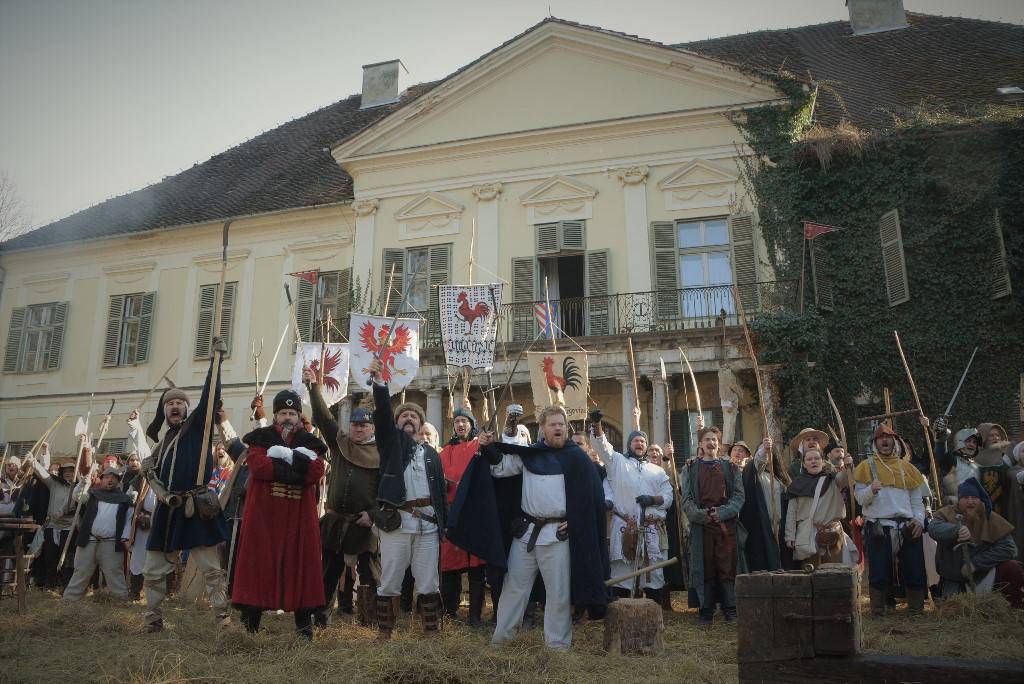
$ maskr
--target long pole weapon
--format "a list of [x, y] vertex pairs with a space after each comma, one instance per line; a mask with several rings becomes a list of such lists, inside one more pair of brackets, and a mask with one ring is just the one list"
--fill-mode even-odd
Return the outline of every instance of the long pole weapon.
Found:
[[[828, 387], [826, 389], [827, 398], [835, 418], [839, 432], [839, 442], [841, 447], [849, 454], [849, 448], [847, 442], [847, 437], [842, 417]], [[852, 526], [855, 516], [855, 509], [856, 505], [853, 493], [854, 489], [853, 476], [852, 472], [848, 472], [849, 519]]]
[[[281, 335], [268, 369], [264, 381], [258, 388], [257, 395], [262, 396], [270, 379], [277, 359], [287, 335], [290, 325], [291, 324], [286, 323]], [[250, 417], [250, 420], [254, 419], [255, 415], [255, 409]]]
[[306, 361], [305, 350], [301, 337], [298, 324], [297, 316], [294, 303], [290, 293], [290, 289], [288, 283], [284, 283], [284, 288], [291, 315], [295, 340], [299, 353], [302, 358], [303, 369], [308, 366]]
[[[207, 401], [203, 438], [201, 444], [201, 450], [200, 459], [196, 476], [196, 488], [206, 484], [205, 469], [210, 449], [213, 427], [214, 400], [223, 354], [214, 347], [213, 352], [213, 368], [210, 379], [209, 393]], [[212, 333], [219, 335], [220, 331], [227, 264], [227, 254], [230, 220], [224, 224], [222, 243], [222, 260], [218, 296], [216, 300]]]
[[[58, 570], [63, 567], [67, 552], [70, 545], [71, 539], [80, 520], [82, 503], [86, 497], [81, 494], [76, 504], [75, 511], [68, 536], [64, 543], [60, 557], [57, 566]], [[96, 444], [97, 449], [104, 438], [110, 425], [112, 414], [116, 400], [112, 400], [108, 411], [102, 420], [100, 430]], [[97, 468], [94, 455], [89, 472], [83, 479], [84, 494], [88, 492], [91, 488], [91, 482], [93, 474]], [[79, 469], [78, 464], [76, 461], [76, 473]]]
[[[935, 486], [934, 495], [938, 501], [941, 496], [941, 484], [938, 475], [935, 456], [929, 430], [922, 425], [922, 429], [925, 443], [929, 457], [930, 472]], [[926, 415], [923, 410], [916, 386], [897, 331], [893, 331], [899, 354], [911, 388], [916, 407], [922, 416]]]
[[[47, 429], [26, 454], [25, 461], [27, 462], [29, 457], [33, 457], [43, 442], [45, 442], [67, 415], [66, 409]], [[19, 486], [24, 486], [24, 483], [28, 481], [29, 476], [26, 474], [20, 481]], [[28, 473], [32, 473], [31, 469], [29, 469]]]
[[[373, 357], [373, 361], [378, 361], [390, 342], [402, 310], [409, 296], [416, 277], [422, 267], [422, 261], [405, 284], [402, 298], [397, 308], [384, 340]], [[366, 382], [367, 386], [372, 386], [373, 382], [372, 378], [368, 378]], [[391, 289], [389, 285], [389, 295]]]
[[[679, 475], [676, 464], [673, 447], [673, 457], [669, 459], [670, 467], [670, 475], [672, 482], [675, 500], [675, 513], [677, 528], [678, 558], [682, 557], [684, 546], [684, 532], [682, 507], [681, 502], [681, 487]], [[661, 378], [665, 386], [666, 422], [667, 443], [672, 445], [671, 430], [671, 399], [669, 395], [667, 372], [664, 360], [659, 357]]]
[[954, 392], [951, 399], [944, 412], [943, 415], [947, 417], [951, 416], [951, 411], [969, 371], [971, 367], [978, 349], [977, 345], [974, 349], [966, 367]]
[[164, 372], [155, 384], [147, 392], [139, 403], [134, 409], [136, 412], [140, 411], [145, 404], [163, 381], [168, 378], [167, 376], [178, 362], [177, 357]]

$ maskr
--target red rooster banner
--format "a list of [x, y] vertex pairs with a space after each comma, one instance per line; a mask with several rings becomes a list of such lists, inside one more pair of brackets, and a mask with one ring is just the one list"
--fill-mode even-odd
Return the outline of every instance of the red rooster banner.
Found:
[[439, 285], [440, 325], [446, 362], [450, 366], [468, 367], [474, 369], [488, 369], [493, 367], [493, 362], [497, 329], [497, 314], [501, 301], [501, 284], [484, 285]]
[[319, 343], [304, 343], [296, 356], [292, 379], [292, 388], [308, 405], [309, 401], [306, 388], [302, 382], [303, 363], [307, 365], [313, 373], [321, 387], [321, 393], [327, 405], [332, 406], [345, 397], [348, 385], [350, 358], [349, 345], [345, 343], [328, 343], [325, 350]]
[[388, 334], [393, 319], [352, 313], [350, 330], [351, 374], [358, 385], [365, 386], [369, 377], [369, 367], [373, 358], [379, 357], [383, 365], [383, 379], [388, 385], [391, 396], [401, 392], [416, 376], [419, 365], [419, 319], [397, 319], [394, 334]]
[[570, 420], [584, 420], [587, 415], [587, 401], [589, 389], [589, 371], [586, 353], [581, 351], [567, 352], [528, 352], [527, 357], [534, 402], [539, 407], [554, 404], [562, 404]]

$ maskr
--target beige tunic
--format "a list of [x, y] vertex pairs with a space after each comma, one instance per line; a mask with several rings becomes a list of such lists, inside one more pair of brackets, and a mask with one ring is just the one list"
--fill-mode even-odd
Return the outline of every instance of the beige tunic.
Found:
[[843, 519], [846, 514], [846, 506], [840, 491], [847, 486], [847, 474], [845, 470], [836, 475], [835, 480], [820, 495], [813, 521], [809, 520], [813, 500], [813, 496], [805, 496], [795, 497], [789, 500], [787, 511], [785, 531], [785, 541], [796, 541], [801, 528], [808, 524], [823, 525], [838, 519]]

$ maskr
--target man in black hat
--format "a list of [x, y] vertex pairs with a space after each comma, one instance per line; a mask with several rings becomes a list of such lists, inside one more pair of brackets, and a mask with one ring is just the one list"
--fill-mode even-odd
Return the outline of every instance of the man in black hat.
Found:
[[98, 487], [90, 488], [88, 480], [83, 479], [75, 489], [73, 496], [82, 503], [74, 560], [74, 572], [63, 595], [63, 601], [78, 601], [83, 597], [97, 568], [102, 572], [108, 587], [122, 599], [127, 599], [128, 591], [124, 571], [124, 551], [131, 529], [132, 499], [120, 489], [122, 473], [115, 468], [108, 468], [102, 473]]
[[328, 441], [330, 469], [327, 478], [327, 496], [324, 514], [320, 520], [325, 608], [315, 615], [317, 626], [326, 626], [329, 611], [334, 602], [339, 583], [347, 567], [353, 567], [358, 575], [357, 601], [358, 619], [363, 626], [372, 626], [376, 621], [376, 582], [372, 566], [377, 563], [377, 540], [372, 531], [372, 520], [377, 508], [376, 500], [380, 477], [380, 457], [375, 443], [374, 426], [370, 412], [361, 406], [351, 411], [349, 431], [345, 431], [331, 413], [323, 398], [320, 385], [312, 372], [306, 369], [303, 374], [303, 381], [309, 392], [313, 423]]

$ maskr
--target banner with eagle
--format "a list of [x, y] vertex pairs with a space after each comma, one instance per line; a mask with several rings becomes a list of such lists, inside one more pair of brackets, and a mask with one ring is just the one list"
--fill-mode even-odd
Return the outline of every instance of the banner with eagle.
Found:
[[446, 362], [450, 366], [468, 367], [474, 369], [491, 369], [493, 365], [497, 327], [497, 312], [500, 308], [502, 284], [484, 285], [439, 285], [440, 325]]
[[394, 334], [388, 335], [393, 319], [352, 313], [350, 331], [351, 375], [358, 385], [365, 386], [369, 378], [369, 367], [373, 358], [379, 357], [383, 365], [383, 379], [388, 385], [391, 396], [405, 389], [417, 374], [419, 363], [419, 319], [397, 319]]
[[589, 387], [589, 370], [586, 352], [578, 351], [564, 352], [528, 352], [527, 357], [534, 402], [539, 407], [554, 404], [562, 404], [570, 420], [581, 420], [586, 418]]
[[292, 378], [292, 388], [301, 398], [304, 403], [309, 403], [306, 388], [302, 382], [303, 365], [307, 366], [313, 373], [321, 387], [321, 393], [327, 406], [331, 406], [342, 400], [347, 393], [350, 359], [349, 345], [345, 343], [329, 343], [323, 346], [319, 343], [304, 343], [296, 355]]

